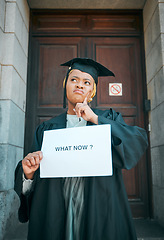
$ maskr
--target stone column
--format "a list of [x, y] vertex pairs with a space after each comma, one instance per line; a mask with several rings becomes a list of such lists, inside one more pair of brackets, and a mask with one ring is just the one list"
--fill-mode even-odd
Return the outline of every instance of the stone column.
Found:
[[152, 176], [153, 192], [153, 197], [154, 217], [159, 220], [159, 221], [163, 226], [164, 224], [164, 174], [163, 175], [164, 169], [164, 114], [164, 1], [160, 0], [147, 0], [143, 11], [144, 21], [145, 48], [146, 62], [147, 81], [148, 97], [151, 101], [151, 110], [149, 114], [149, 120], [151, 127], [150, 135], [151, 153]]
[[24, 137], [25, 108], [26, 102], [26, 90], [27, 68], [28, 45], [29, 25], [29, 8], [26, 0], [1, 0], [0, 3], [0, 239], [2, 239], [4, 235], [6, 227], [10, 227], [11, 228], [17, 218], [17, 210], [19, 202], [17, 197], [13, 189], [14, 177], [14, 172], [17, 162], [22, 159], [23, 155]]

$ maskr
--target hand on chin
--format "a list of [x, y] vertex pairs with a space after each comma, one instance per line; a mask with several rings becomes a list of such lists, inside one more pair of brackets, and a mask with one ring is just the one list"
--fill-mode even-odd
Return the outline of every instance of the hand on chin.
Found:
[[79, 95], [81, 96], [77, 96], [75, 99], [74, 104], [76, 105], [78, 103], [83, 103], [85, 98], [86, 97]]

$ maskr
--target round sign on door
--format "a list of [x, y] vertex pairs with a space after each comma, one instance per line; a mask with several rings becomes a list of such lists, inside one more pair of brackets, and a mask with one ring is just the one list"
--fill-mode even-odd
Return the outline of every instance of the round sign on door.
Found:
[[110, 83], [109, 86], [109, 95], [112, 96], [122, 96], [122, 83]]

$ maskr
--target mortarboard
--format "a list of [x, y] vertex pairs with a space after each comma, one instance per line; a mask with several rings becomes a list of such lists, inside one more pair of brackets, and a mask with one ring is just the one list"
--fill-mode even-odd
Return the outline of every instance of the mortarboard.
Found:
[[65, 63], [61, 64], [61, 66], [68, 66], [69, 68], [69, 70], [76, 69], [77, 69], [84, 72], [88, 73], [92, 76], [95, 81], [96, 85], [98, 82], [98, 77], [103, 76], [114, 76], [114, 73], [112, 72], [104, 66], [97, 62], [91, 59], [87, 58], [75, 58]]
[[69, 74], [70, 71], [74, 69], [77, 69], [83, 72], [89, 73], [93, 78], [97, 86], [98, 81], [98, 77], [103, 76], [115, 76], [114, 73], [101, 64], [91, 59], [87, 58], [73, 58], [73, 59], [69, 61], [62, 64], [60, 65], [63, 66], [68, 66], [69, 68], [68, 72], [67, 72], [64, 89], [64, 97], [63, 106], [65, 109], [66, 105], [66, 84]]

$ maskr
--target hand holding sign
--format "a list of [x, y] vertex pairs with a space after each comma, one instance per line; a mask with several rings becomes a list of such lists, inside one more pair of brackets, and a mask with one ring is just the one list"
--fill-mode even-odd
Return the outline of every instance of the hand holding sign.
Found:
[[43, 157], [43, 155], [41, 151], [36, 151], [38, 152], [29, 153], [22, 161], [22, 165], [24, 173], [27, 179], [32, 179], [35, 172], [39, 167], [41, 161]]
[[88, 105], [88, 101], [87, 100], [88, 96], [87, 94], [86, 98], [85, 98], [83, 103], [77, 103], [75, 107], [75, 112], [77, 116], [78, 117], [82, 117], [84, 120], [89, 121], [95, 124], [98, 124], [98, 117], [92, 110]]

